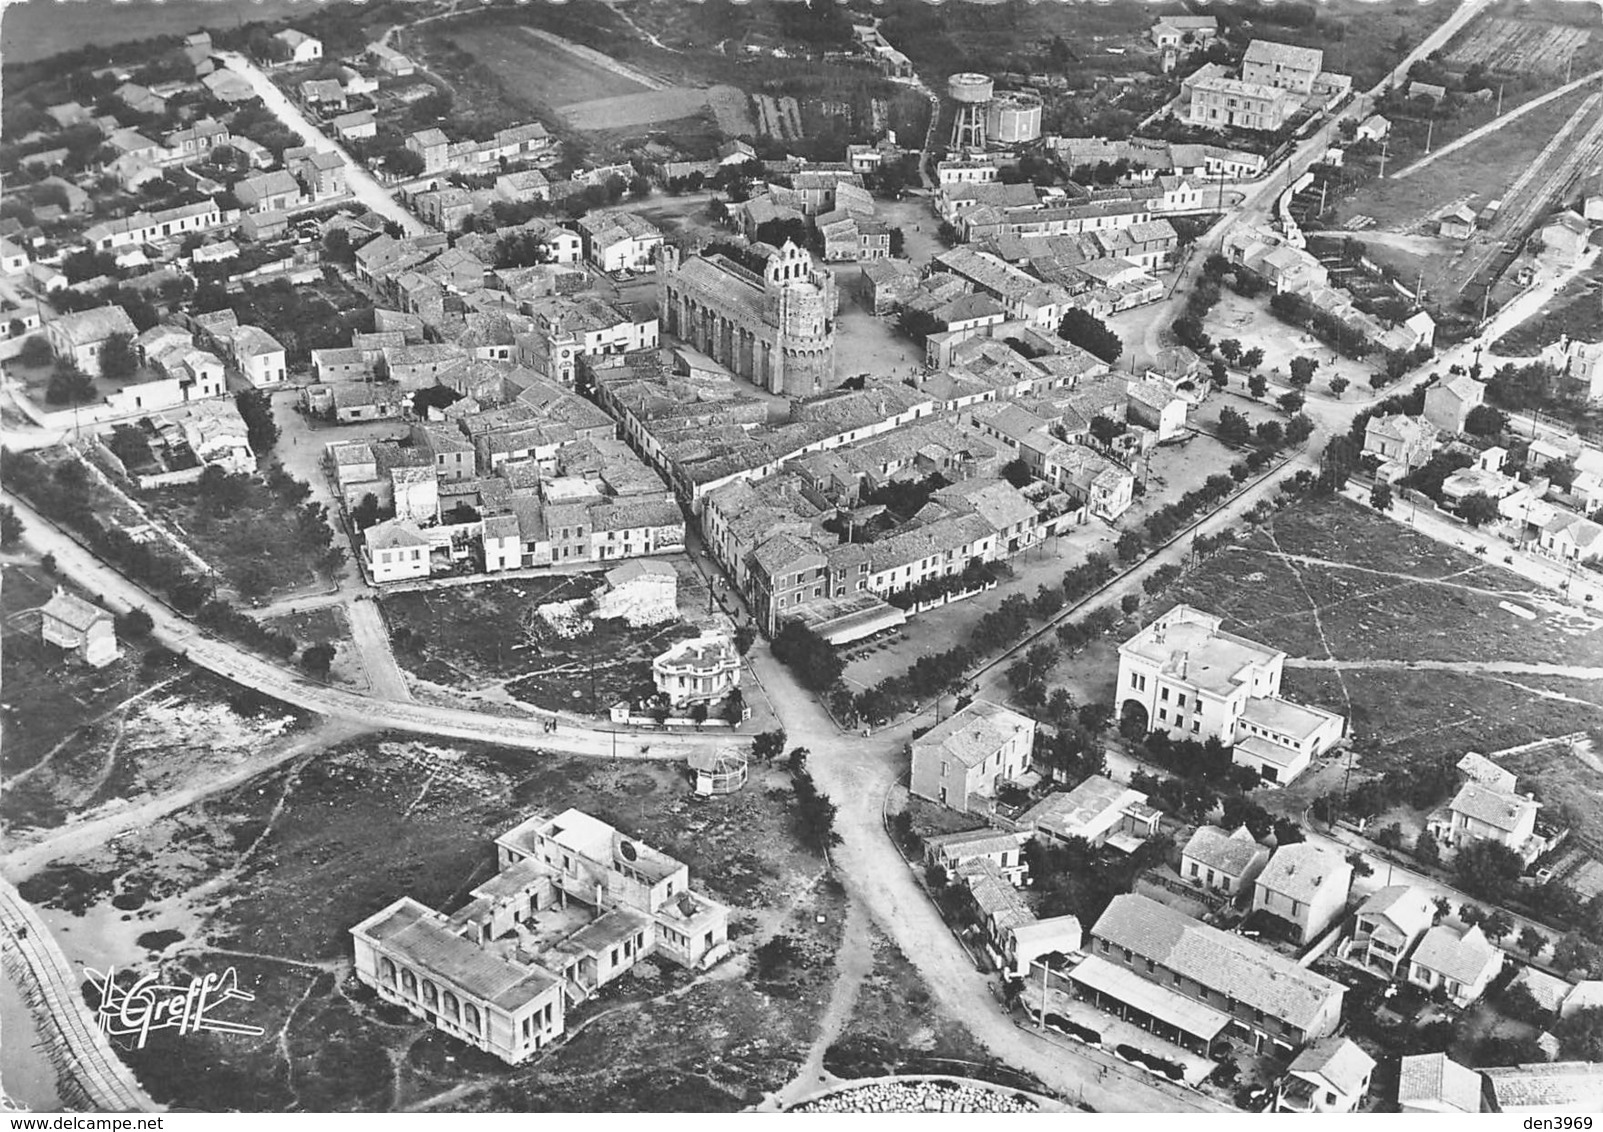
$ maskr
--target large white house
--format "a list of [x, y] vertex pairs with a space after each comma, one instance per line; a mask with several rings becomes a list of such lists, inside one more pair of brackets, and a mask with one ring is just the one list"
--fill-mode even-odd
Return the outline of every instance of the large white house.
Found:
[[725, 697], [739, 685], [741, 665], [740, 656], [731, 640], [722, 633], [709, 633], [676, 644], [651, 662], [655, 689], [675, 706], [716, 701]]
[[1253, 909], [1266, 911], [1298, 926], [1298, 944], [1309, 944], [1339, 918], [1344, 910], [1352, 879], [1352, 865], [1337, 852], [1305, 842], [1280, 846], [1254, 884]]
[[1222, 619], [1186, 605], [1176, 605], [1121, 645], [1117, 692], [1121, 718], [1132, 715], [1147, 730], [1163, 731], [1174, 739], [1217, 740], [1232, 748], [1235, 763], [1257, 770], [1266, 782], [1288, 783], [1301, 774], [1313, 759], [1337, 743], [1345, 733], [1345, 719], [1330, 712], [1293, 703], [1279, 696], [1285, 653], [1220, 629]]

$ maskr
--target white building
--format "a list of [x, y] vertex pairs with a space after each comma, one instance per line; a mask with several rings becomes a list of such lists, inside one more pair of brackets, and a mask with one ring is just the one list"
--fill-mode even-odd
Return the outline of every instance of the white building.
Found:
[[229, 339], [235, 363], [252, 386], [259, 389], [281, 386], [286, 380], [286, 352], [284, 346], [263, 329], [248, 325], [239, 325], [231, 329]]
[[315, 62], [323, 57], [323, 45], [321, 40], [294, 29], [286, 29], [275, 34], [274, 38], [286, 45], [290, 53], [289, 62], [298, 65]]
[[75, 652], [84, 662], [96, 668], [103, 667], [117, 659], [119, 652], [115, 632], [115, 619], [108, 611], [57, 586], [52, 598], [41, 609], [41, 635], [45, 643]]
[[709, 633], [677, 644], [652, 661], [653, 680], [656, 690], [676, 706], [721, 700], [736, 688], [740, 682], [741, 658], [732, 641], [721, 633]]
[[1299, 930], [1298, 944], [1308, 944], [1315, 940], [1342, 915], [1350, 889], [1353, 869], [1349, 861], [1333, 851], [1304, 841], [1279, 847], [1254, 884], [1253, 909], [1267, 912], [1296, 925]]
[[362, 553], [369, 576], [375, 584], [427, 577], [431, 573], [429, 540], [411, 524], [400, 520], [390, 520], [375, 525], [364, 533]]
[[1178, 604], [1121, 645], [1117, 687], [1121, 717], [1136, 712], [1147, 730], [1163, 730], [1174, 739], [1217, 740], [1233, 748], [1234, 762], [1258, 770], [1266, 781], [1287, 783], [1302, 772], [1312, 759], [1334, 745], [1345, 733], [1345, 719], [1327, 711], [1292, 703], [1279, 696], [1285, 653], [1221, 630], [1221, 618]]

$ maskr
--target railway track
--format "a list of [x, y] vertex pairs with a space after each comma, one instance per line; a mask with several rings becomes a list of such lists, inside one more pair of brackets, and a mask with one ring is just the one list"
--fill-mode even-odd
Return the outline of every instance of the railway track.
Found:
[[48, 1018], [44, 1047], [54, 1066], [70, 1083], [67, 1099], [89, 1110], [101, 1112], [148, 1112], [165, 1111], [143, 1091], [133, 1074], [112, 1049], [104, 1033], [92, 1019], [80, 993], [79, 979], [45, 924], [11, 884], [0, 879], [0, 934], [4, 935], [9, 968], [17, 977], [27, 1003]]
[[[1560, 199], [1588, 172], [1603, 164], [1603, 92], [1589, 96], [1506, 193], [1502, 210], [1487, 232], [1484, 242], [1468, 253], [1461, 275], [1465, 292], [1478, 283], [1488, 290], [1517, 255], [1517, 244], [1554, 199]], [[1496, 269], [1488, 275], [1488, 268], [1496, 264]]]

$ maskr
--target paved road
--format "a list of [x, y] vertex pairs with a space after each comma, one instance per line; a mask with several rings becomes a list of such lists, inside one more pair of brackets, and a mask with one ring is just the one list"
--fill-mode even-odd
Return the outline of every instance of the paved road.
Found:
[[73, 1058], [72, 1076], [88, 1095], [94, 1111], [115, 1113], [167, 1111], [140, 1088], [131, 1070], [119, 1059], [85, 1005], [80, 990], [82, 979], [58, 947], [46, 924], [10, 883], [0, 879], [0, 930], [6, 937], [6, 946], [18, 952], [27, 971], [24, 987], [41, 996], [57, 1034]]
[[316, 151], [337, 153], [342, 159], [346, 168], [348, 187], [357, 200], [382, 216], [399, 224], [408, 235], [422, 235], [431, 230], [397, 202], [389, 191], [378, 183], [360, 162], [312, 123], [281, 89], [277, 87], [263, 70], [242, 55], [232, 52], [219, 52], [227, 68], [242, 76], [273, 114], [283, 123], [303, 136]]
[[40, 551], [54, 554], [61, 570], [119, 613], [135, 606], [147, 609], [155, 622], [154, 637], [202, 667], [302, 709], [367, 726], [493, 743], [534, 751], [556, 751], [589, 756], [678, 760], [693, 751], [715, 746], [745, 747], [750, 737], [725, 733], [687, 734], [605, 730], [558, 720], [555, 731], [546, 731], [541, 718], [509, 717], [462, 709], [382, 699], [329, 687], [252, 654], [230, 642], [209, 637], [38, 516], [24, 501], [5, 495], [23, 523], [26, 541]]

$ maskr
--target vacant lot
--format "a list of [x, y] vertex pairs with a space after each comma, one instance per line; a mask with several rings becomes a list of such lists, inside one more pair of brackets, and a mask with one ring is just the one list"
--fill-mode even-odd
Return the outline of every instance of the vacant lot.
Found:
[[1530, 357], [1566, 336], [1584, 341], [1594, 341], [1603, 335], [1603, 274], [1595, 269], [1570, 281], [1554, 295], [1536, 316], [1523, 323], [1495, 342], [1492, 348], [1496, 354], [1506, 357]]
[[[100, 957], [135, 972], [155, 961], [143, 949], [167, 947], [166, 961], [206, 972], [233, 965], [257, 1001], [230, 1005], [229, 1018], [266, 1028], [262, 1041], [204, 1034], [157, 1042], [128, 1058], [159, 1100], [199, 1109], [387, 1109], [450, 1094], [449, 1106], [495, 1109], [738, 1108], [752, 1101], [751, 1090], [776, 1088], [803, 1056], [827, 991], [843, 898], [794, 838], [787, 774], [757, 767], [746, 790], [725, 799], [695, 800], [679, 765], [603, 762], [381, 736], [338, 746], [279, 769], [92, 852], [56, 863], [23, 882], [23, 892], [71, 927], [60, 908], [88, 915], [81, 930], [60, 936], [73, 958]], [[534, 812], [556, 812], [577, 805], [687, 862], [697, 887], [734, 906], [735, 956], [699, 980], [665, 962], [649, 964], [579, 1011], [569, 1024], [616, 1009], [573, 1041], [519, 1071], [479, 1056], [379, 1003], [349, 978], [349, 926], [404, 894], [450, 912], [494, 870], [492, 838]], [[91, 925], [108, 898], [133, 915], [145, 942], [131, 953], [108, 954]], [[780, 932], [796, 941], [795, 962], [748, 971], [754, 948]]]
[[300, 523], [299, 509], [256, 477], [229, 476], [227, 490], [212, 494], [202, 483], [165, 487], [142, 494], [138, 499], [216, 572], [217, 580], [251, 601], [317, 590], [318, 580], [312, 561], [328, 546], [331, 532]]
[[0, 733], [5, 789], [0, 798], [0, 819], [13, 846], [88, 811], [174, 789], [198, 772], [237, 765], [297, 724], [296, 714], [276, 711], [246, 717], [229, 705], [237, 688], [188, 666], [142, 666], [143, 642], [123, 643], [123, 657], [102, 669], [93, 669], [41, 640], [38, 607], [48, 600], [55, 581], [34, 567], [6, 567], [0, 589], [0, 610], [4, 611], [3, 668], [4, 701], [0, 705]]
[[384, 596], [381, 604], [403, 665], [417, 676], [458, 697], [462, 692], [504, 701], [508, 695], [546, 709], [603, 712], [621, 698], [639, 699], [652, 693], [650, 661], [677, 641], [696, 635], [697, 629], [685, 619], [702, 615], [705, 592], [694, 583], [694, 570], [684, 559], [673, 559], [681, 569], [680, 620], [652, 627], [631, 628], [622, 620], [588, 621], [588, 630], [565, 637], [537, 612], [541, 605], [588, 600], [604, 584], [600, 573], [513, 580]]
[[[876, 927], [870, 927], [873, 966], [860, 985], [848, 1023], [824, 1053], [824, 1070], [842, 1079], [916, 1073], [952, 1073], [986, 1078], [988, 1068], [1000, 1068], [960, 1021], [944, 1015], [934, 1001], [927, 984], [903, 952]], [[1008, 1072], [1003, 1083], [1038, 1088], [1038, 1084]]]
[[369, 684], [362, 657], [352, 637], [346, 610], [342, 606], [331, 605], [262, 619], [265, 628], [288, 634], [303, 650], [308, 646], [323, 643], [334, 644], [336, 651], [329, 674], [336, 684], [366, 689]]

